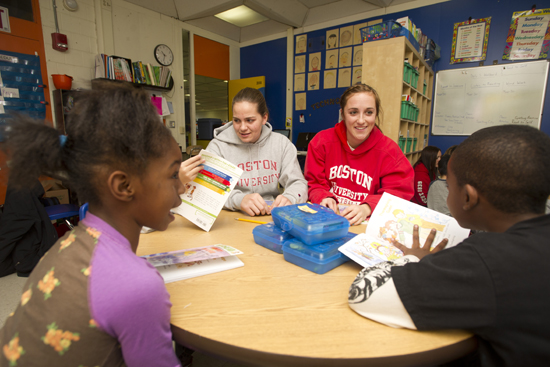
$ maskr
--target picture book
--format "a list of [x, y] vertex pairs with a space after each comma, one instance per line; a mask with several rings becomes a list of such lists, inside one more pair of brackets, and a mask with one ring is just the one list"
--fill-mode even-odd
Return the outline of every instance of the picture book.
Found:
[[143, 256], [150, 264], [156, 267], [160, 266], [184, 263], [188, 263], [222, 257], [233, 256], [241, 254], [243, 253], [239, 250], [229, 245], [216, 244], [218, 245], [214, 245], [201, 247], [154, 254]]
[[432, 245], [436, 245], [445, 238], [449, 239], [446, 248], [453, 247], [468, 237], [470, 231], [459, 226], [458, 222], [453, 218], [438, 212], [402, 199], [385, 192], [368, 221], [366, 232], [357, 236], [339, 248], [341, 252], [363, 266], [368, 267], [380, 262], [396, 259], [402, 256], [402, 252], [391, 244], [393, 239], [410, 248], [413, 242], [413, 227], [416, 223], [419, 227], [419, 242], [423, 245], [433, 227], [438, 231]]
[[185, 185], [185, 192], [180, 196], [182, 200], [182, 205], [172, 209], [173, 212], [186, 218], [204, 230], [209, 231], [243, 172], [243, 170], [234, 164], [210, 152], [203, 150], [200, 153], [205, 161], [203, 168], [194, 180]]
[[196, 261], [188, 263], [181, 263], [169, 265], [164, 265], [156, 267], [160, 274], [163, 278], [165, 283], [168, 283], [191, 278], [244, 266], [244, 263], [236, 256], [229, 256], [225, 257], [220, 257]]

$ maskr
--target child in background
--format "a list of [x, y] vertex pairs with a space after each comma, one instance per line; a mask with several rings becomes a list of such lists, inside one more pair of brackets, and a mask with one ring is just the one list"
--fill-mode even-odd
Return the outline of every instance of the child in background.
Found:
[[451, 215], [449, 209], [447, 205], [448, 189], [446, 178], [447, 178], [447, 165], [451, 155], [443, 155], [438, 164], [439, 178], [431, 182], [428, 192], [427, 203], [428, 208], [437, 211], [446, 215]]
[[[236, 94], [232, 101], [233, 111], [233, 121], [221, 127], [214, 130], [214, 138], [209, 144], [206, 150], [216, 154], [238, 166], [244, 171], [237, 184], [225, 204], [225, 208], [231, 210], [240, 210], [251, 216], [271, 214], [271, 208], [307, 202], [307, 183], [304, 178], [297, 159], [297, 150], [290, 140], [281, 134], [272, 132], [272, 127], [268, 122], [268, 110], [265, 99], [259, 90], [251, 88], [244, 88]], [[279, 183], [284, 190], [281, 195], [279, 189]], [[271, 206], [267, 205], [266, 200], [273, 201]]]
[[483, 366], [512, 366], [547, 367], [550, 360], [550, 289], [548, 260], [550, 256], [550, 215], [545, 215], [545, 206], [550, 190], [550, 137], [538, 129], [517, 125], [504, 125], [485, 128], [474, 133], [455, 149], [449, 161], [447, 179], [449, 190], [447, 202], [452, 215], [462, 227], [486, 231], [469, 237], [455, 247], [442, 251], [445, 240], [430, 251], [435, 234], [433, 230], [423, 246], [419, 243], [417, 226], [411, 250], [395, 241], [395, 246], [402, 250], [406, 256], [393, 262], [385, 262], [361, 271], [350, 288], [349, 306], [361, 315], [391, 326], [422, 330], [465, 329], [477, 335], [479, 346], [477, 352], [461, 361]]
[[440, 149], [434, 146], [426, 146], [422, 151], [419, 158], [413, 167], [414, 171], [414, 188], [415, 192], [413, 197], [411, 200], [412, 202], [423, 206], [427, 206], [427, 200], [428, 190], [431, 182], [437, 178], [437, 165], [441, 157], [441, 153]]
[[169, 210], [181, 204], [180, 195], [184, 188], [178, 177], [181, 160], [181, 151], [168, 129], [159, 122], [158, 115], [146, 93], [133, 87], [105, 86], [103, 90], [82, 91], [66, 125], [67, 137], [45, 124], [22, 116], [16, 117], [5, 131], [11, 162], [10, 181], [24, 188], [40, 174], [61, 178], [77, 193], [80, 201], [89, 203], [89, 210], [77, 227], [62, 238], [46, 253], [30, 275], [17, 309], [6, 321], [0, 333], [0, 342], [3, 352], [0, 356], [0, 365], [42, 366], [181, 366], [173, 350], [170, 323], [170, 299], [162, 278], [153, 266], [135, 254], [142, 225], [164, 231], [174, 218]]

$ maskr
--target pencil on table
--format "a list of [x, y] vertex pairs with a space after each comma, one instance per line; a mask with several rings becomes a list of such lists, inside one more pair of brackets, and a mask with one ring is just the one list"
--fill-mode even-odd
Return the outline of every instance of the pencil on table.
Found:
[[240, 221], [255, 223], [260, 224], [267, 224], [267, 222], [253, 220], [241, 218], [235, 218], [235, 220]]

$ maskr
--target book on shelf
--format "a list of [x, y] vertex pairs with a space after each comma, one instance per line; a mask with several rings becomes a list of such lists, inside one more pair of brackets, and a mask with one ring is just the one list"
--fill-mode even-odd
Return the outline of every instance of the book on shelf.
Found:
[[244, 263], [236, 256], [243, 253], [232, 246], [218, 244], [216, 245], [206, 246], [197, 248], [187, 249], [142, 256], [145, 259], [158, 270], [166, 283], [182, 280], [244, 266]]
[[470, 231], [461, 227], [455, 219], [451, 217], [384, 192], [367, 224], [366, 232], [358, 235], [340, 247], [339, 250], [351, 259], [364, 267], [368, 267], [384, 261], [394, 260], [403, 256], [402, 252], [391, 244], [394, 239], [411, 249], [413, 241], [413, 227], [416, 223], [419, 227], [419, 235], [420, 243], [424, 244], [432, 228], [437, 230], [432, 246], [436, 245], [445, 238], [449, 239], [446, 248], [453, 247], [468, 237]]

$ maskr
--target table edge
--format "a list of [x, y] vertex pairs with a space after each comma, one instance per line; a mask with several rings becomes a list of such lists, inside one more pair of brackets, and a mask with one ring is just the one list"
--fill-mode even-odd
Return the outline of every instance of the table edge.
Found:
[[238, 363], [255, 366], [315, 367], [332, 367], [340, 363], [334, 363], [340, 360], [342, 366], [351, 367], [389, 367], [421, 365], [427, 364], [436, 365], [452, 361], [469, 354], [477, 349], [478, 343], [477, 338], [473, 335], [453, 344], [427, 351], [410, 354], [397, 355], [389, 357], [363, 358], [319, 358], [264, 352], [235, 346], [217, 341], [195, 334], [172, 325], [172, 333], [176, 342], [199, 352], [212, 355]]

